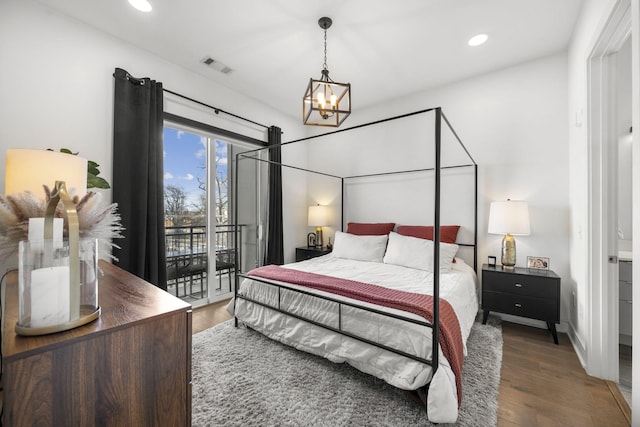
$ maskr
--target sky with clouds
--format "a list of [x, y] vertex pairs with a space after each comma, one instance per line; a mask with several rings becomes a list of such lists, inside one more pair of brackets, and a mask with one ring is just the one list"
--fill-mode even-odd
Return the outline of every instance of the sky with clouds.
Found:
[[[199, 181], [206, 182], [206, 151], [207, 137], [171, 128], [165, 126], [164, 131], [164, 185], [171, 185], [182, 188], [185, 192], [189, 203], [195, 203], [202, 191], [199, 187]], [[227, 174], [227, 144], [222, 141], [216, 140], [216, 156], [220, 158], [217, 173]]]

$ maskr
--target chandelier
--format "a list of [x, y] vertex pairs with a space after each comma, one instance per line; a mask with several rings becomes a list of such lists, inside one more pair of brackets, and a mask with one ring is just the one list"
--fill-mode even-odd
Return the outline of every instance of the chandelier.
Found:
[[303, 99], [303, 124], [310, 125], [336, 127], [340, 126], [344, 120], [348, 117], [351, 112], [351, 102], [350, 83], [338, 83], [333, 81], [329, 76], [329, 71], [327, 65], [327, 29], [331, 27], [332, 23], [331, 19], [327, 17], [321, 17], [318, 22], [319, 26], [324, 30], [324, 62], [319, 81], [311, 78]]

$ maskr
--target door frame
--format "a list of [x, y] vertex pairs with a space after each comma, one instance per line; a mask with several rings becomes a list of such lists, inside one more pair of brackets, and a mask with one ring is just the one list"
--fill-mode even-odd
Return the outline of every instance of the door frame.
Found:
[[[632, 42], [632, 123], [633, 129], [640, 129], [640, 0], [631, 0]], [[633, 194], [632, 207], [633, 249], [633, 277], [640, 278], [640, 191], [636, 190]], [[634, 183], [640, 183], [640, 141], [637, 135], [632, 144], [632, 177]], [[640, 390], [640, 352], [636, 352], [632, 360], [632, 389]], [[632, 393], [632, 414], [638, 414], [632, 417], [632, 425], [640, 416], [640, 392]], [[632, 323], [635, 330], [640, 332], [640, 310], [634, 310]], [[633, 290], [632, 300], [640, 302], [640, 286], [635, 286]], [[640, 333], [636, 333], [633, 337], [633, 344], [636, 348], [640, 348]]]
[[631, 0], [619, 0], [614, 7], [587, 61], [588, 106], [588, 225], [587, 296], [587, 304], [590, 314], [586, 321], [590, 344], [586, 350], [587, 373], [601, 378], [618, 381], [619, 371], [619, 327], [618, 286], [607, 285], [618, 283], [618, 264], [609, 262], [609, 256], [617, 256], [618, 247], [617, 236], [618, 211], [617, 200], [617, 150], [615, 77], [616, 66], [615, 55], [631, 34]]

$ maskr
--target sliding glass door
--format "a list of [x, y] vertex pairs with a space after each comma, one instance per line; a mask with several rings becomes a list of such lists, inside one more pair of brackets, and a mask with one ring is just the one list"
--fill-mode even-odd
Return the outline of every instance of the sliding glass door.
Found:
[[168, 291], [195, 306], [229, 298], [232, 294], [234, 278], [234, 227], [229, 220], [232, 209], [230, 198], [231, 175], [229, 157], [229, 143], [213, 135], [179, 125], [165, 123], [164, 134], [164, 174], [165, 204], [164, 219], [166, 235]]

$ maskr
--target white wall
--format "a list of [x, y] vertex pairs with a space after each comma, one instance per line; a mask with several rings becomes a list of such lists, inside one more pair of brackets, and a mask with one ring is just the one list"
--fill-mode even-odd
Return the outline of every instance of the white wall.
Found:
[[[4, 95], [0, 100], [0, 111], [4, 118], [0, 136], [0, 162], [4, 164], [4, 149], [10, 147], [54, 148], [69, 147], [102, 164], [102, 172], [109, 181], [111, 177], [113, 87], [113, 72], [115, 67], [124, 68], [136, 77], [149, 77], [162, 82], [164, 87], [245, 116], [267, 125], [273, 124], [288, 127], [289, 119], [256, 102], [146, 52], [31, 1], [9, 1], [0, 4], [0, 49], [3, 59], [3, 65], [0, 89]], [[264, 132], [251, 129], [245, 132], [263, 138]], [[0, 184], [5, 182], [2, 174]]]
[[[432, 107], [442, 106], [443, 111], [479, 166], [479, 263], [486, 263], [488, 254], [500, 257], [501, 236], [487, 234], [487, 219], [490, 201], [510, 198], [527, 200], [530, 206], [531, 224], [531, 236], [517, 236], [517, 265], [525, 266], [527, 256], [549, 256], [551, 268], [562, 277], [562, 298], [561, 317], [564, 324], [569, 320], [569, 291], [573, 286], [569, 272], [569, 179], [567, 166], [569, 162], [567, 102], [567, 61], [565, 53], [541, 59], [424, 92], [388, 103], [381, 107], [355, 111], [349, 119], [349, 126]], [[314, 152], [310, 151], [310, 158], [321, 163], [349, 158], [354, 164], [377, 154], [410, 162], [415, 158], [415, 150], [407, 147], [403, 138], [389, 138], [386, 142], [386, 150], [368, 150], [357, 144], [352, 152], [349, 144], [343, 144], [340, 154], [326, 150], [326, 146]], [[424, 134], [423, 122], [407, 122], [408, 129], [417, 135]], [[380, 200], [381, 221], [389, 219], [385, 202]], [[545, 328], [544, 322], [513, 319]], [[408, 191], [403, 196], [410, 200], [417, 196]], [[465, 200], [463, 209], [469, 209], [469, 203]]]
[[[306, 131], [294, 118], [285, 116], [262, 104], [111, 36], [93, 29], [30, 0], [3, 0], [0, 5], [0, 115], [2, 122], [0, 129], [0, 170], [4, 170], [6, 149], [18, 147], [44, 149], [69, 148], [100, 164], [101, 176], [112, 182], [113, 74], [115, 67], [124, 68], [136, 77], [149, 77], [163, 83], [166, 88], [266, 125], [275, 125], [283, 128], [288, 138], [298, 138]], [[266, 136], [264, 129], [228, 118], [222, 114], [217, 116], [207, 109], [197, 108], [167, 93], [164, 106], [171, 112], [188, 116], [227, 129], [265, 140]], [[0, 191], [4, 192], [4, 171], [0, 176]], [[285, 224], [288, 220], [289, 210], [285, 208]], [[105, 199], [111, 199], [110, 191], [105, 191]]]

